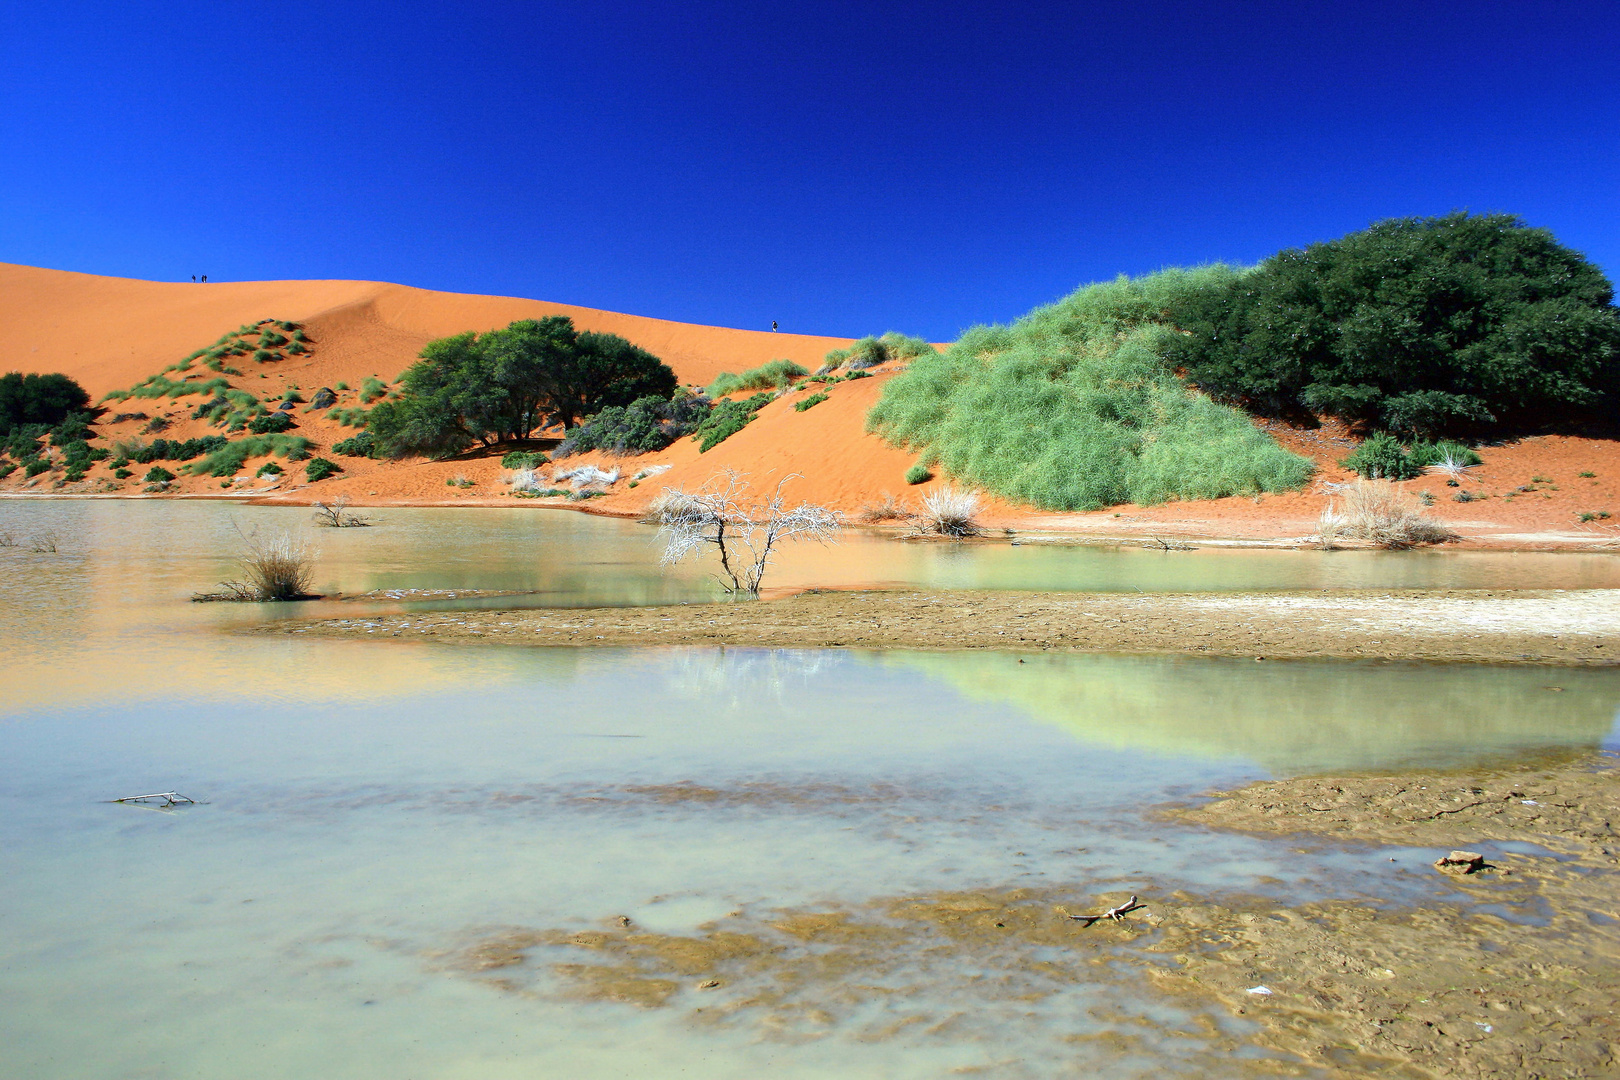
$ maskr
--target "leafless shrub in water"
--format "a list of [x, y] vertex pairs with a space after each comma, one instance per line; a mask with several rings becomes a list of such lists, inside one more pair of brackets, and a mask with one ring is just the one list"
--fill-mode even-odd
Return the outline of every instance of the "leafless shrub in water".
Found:
[[824, 543], [835, 539], [841, 523], [839, 514], [824, 507], [805, 503], [788, 507], [782, 489], [797, 473], [782, 478], [765, 501], [749, 498], [749, 483], [741, 473], [728, 469], [712, 478], [704, 488], [692, 493], [668, 488], [658, 499], [662, 530], [668, 539], [662, 562], [669, 566], [711, 544], [716, 548], [723, 576], [716, 576], [728, 593], [757, 595], [772, 552], [779, 543], [791, 539], [813, 539]]
[[19, 545], [13, 533], [9, 531], [0, 531], [0, 548], [15, 547]]
[[976, 518], [982, 506], [979, 494], [947, 484], [922, 498], [924, 509], [918, 516], [923, 531], [958, 537], [977, 535], [981, 530]]
[[47, 530], [29, 538], [30, 550], [35, 553], [59, 553], [60, 535], [53, 530]]
[[1360, 480], [1343, 487], [1344, 509], [1341, 514], [1330, 501], [1319, 522], [1318, 539], [1321, 547], [1331, 549], [1342, 538], [1366, 541], [1385, 548], [1401, 549], [1423, 544], [1443, 543], [1456, 537], [1449, 530], [1426, 514], [1420, 500], [1391, 482]]
[[220, 583], [228, 592], [196, 599], [233, 599], [257, 601], [295, 600], [310, 596], [315, 553], [304, 541], [285, 530], [265, 539], [256, 532], [241, 535], [245, 551], [237, 560], [246, 580], [239, 582], [229, 581]]
[[329, 506], [319, 500], [314, 503], [313, 523], [321, 527], [343, 528], [366, 527], [371, 524], [366, 516], [347, 511], [350, 499], [347, 495], [338, 495]]

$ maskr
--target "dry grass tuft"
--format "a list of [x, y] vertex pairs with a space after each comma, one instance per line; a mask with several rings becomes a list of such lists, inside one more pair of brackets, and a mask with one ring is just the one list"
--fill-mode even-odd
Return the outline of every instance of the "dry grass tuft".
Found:
[[261, 538], [256, 532], [243, 536], [244, 550], [238, 561], [246, 581], [221, 583], [237, 598], [260, 601], [278, 601], [302, 599], [310, 596], [315, 554], [309, 545], [289, 532], [284, 531], [268, 538]]
[[922, 498], [924, 510], [917, 515], [922, 531], [957, 537], [979, 535], [981, 528], [976, 518], [982, 507], [980, 496], [974, 492], [947, 484]]
[[641, 521], [647, 524], [669, 525], [675, 522], [690, 519], [699, 509], [698, 500], [693, 495], [679, 489], [667, 488], [649, 502], [646, 513]]
[[858, 520], [868, 525], [886, 521], [907, 520], [915, 516], [891, 493], [885, 492], [880, 500], [863, 506], [858, 515]]
[[1418, 498], [1391, 482], [1360, 480], [1338, 487], [1344, 499], [1344, 510], [1340, 514], [1331, 502], [1323, 512], [1319, 525], [1318, 538], [1321, 548], [1332, 549], [1340, 539], [1352, 539], [1370, 542], [1384, 548], [1401, 549], [1423, 544], [1436, 544], [1455, 539], [1455, 535], [1427, 514]]

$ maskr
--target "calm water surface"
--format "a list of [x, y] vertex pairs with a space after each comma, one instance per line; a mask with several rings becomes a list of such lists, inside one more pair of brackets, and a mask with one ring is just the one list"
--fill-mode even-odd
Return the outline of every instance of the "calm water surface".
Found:
[[[1390, 852], [1299, 855], [1287, 844], [1179, 830], [1143, 820], [1142, 807], [1220, 785], [1300, 771], [1458, 762], [1612, 741], [1620, 681], [1607, 672], [1152, 657], [666, 649], [576, 650], [244, 638], [221, 632], [241, 623], [354, 608], [353, 605], [193, 605], [188, 595], [230, 575], [237, 530], [302, 521], [302, 512], [195, 503], [0, 503], [0, 529], [26, 542], [0, 550], [0, 1077], [934, 1077], [961, 1067], [995, 1076], [1178, 1074], [1194, 1035], [1148, 1040], [1144, 1058], [1076, 1050], [1063, 1039], [1100, 1029], [1080, 988], [1037, 1011], [983, 1004], [996, 1031], [872, 1038], [836, 1025], [817, 1039], [787, 1041], [766, 1027], [693, 1028], [682, 1010], [573, 1002], [535, 969], [522, 993], [456, 971], [442, 959], [502, 927], [581, 929], [625, 913], [652, 931], [685, 932], [729, 912], [853, 903], [938, 889], [1072, 882], [1080, 891], [1267, 888], [1295, 898], [1418, 888], [1421, 875], [1391, 878]], [[832, 549], [793, 551], [776, 572], [779, 584], [1209, 589], [1247, 586], [1612, 585], [1609, 557], [1101, 552], [1089, 549], [911, 546], [861, 537]], [[411, 589], [531, 589], [527, 604], [636, 603], [708, 599], [712, 586], [698, 566], [661, 574], [650, 531], [632, 524], [531, 510], [377, 510], [378, 528], [313, 534], [324, 549], [316, 586], [325, 592]], [[708, 805], [639, 796], [633, 788], [692, 782], [722, 791], [779, 791], [783, 798]], [[208, 804], [170, 815], [100, 801], [139, 792], [177, 789]], [[1195, 1034], [1192, 1020], [1144, 993], [1118, 1005]], [[944, 989], [882, 1010], [955, 1007]], [[1395, 852], [1394, 870], [1421, 867], [1429, 852]], [[55, 532], [59, 551], [29, 551], [26, 538]]]

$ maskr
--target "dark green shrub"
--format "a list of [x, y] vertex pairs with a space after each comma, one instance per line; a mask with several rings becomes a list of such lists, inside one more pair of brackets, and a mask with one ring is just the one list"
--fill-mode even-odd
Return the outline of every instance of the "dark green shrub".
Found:
[[120, 467], [115, 469], [113, 474], [116, 479], [126, 479], [133, 475], [133, 471], [124, 467]]
[[1459, 435], [1599, 414], [1620, 386], [1620, 312], [1612, 306], [1613, 288], [1598, 268], [1542, 231], [1510, 216], [1454, 214], [1439, 218], [1387, 220], [1334, 241], [1282, 252], [1253, 269], [1177, 299], [1172, 318], [1186, 334], [1170, 345], [1168, 358], [1211, 394], [1274, 415], [1332, 414], [1369, 427], [1420, 436]]
[[1482, 464], [1483, 460], [1474, 449], [1462, 443], [1449, 440], [1442, 440], [1437, 442], [1419, 441], [1412, 443], [1409, 449], [1409, 456], [1414, 467], [1421, 469], [1444, 463], [1461, 467], [1476, 466]]
[[301, 328], [292, 330], [292, 337], [295, 342], [304, 343], [309, 341], [305, 331]]
[[745, 371], [739, 375], [724, 371], [715, 378], [706, 391], [709, 397], [716, 398], [747, 390], [759, 390], [788, 387], [796, 379], [809, 375], [807, 370], [791, 360], [778, 359]]
[[83, 412], [89, 405], [89, 396], [77, 382], [63, 374], [25, 374], [13, 372], [0, 376], [0, 435], [7, 434], [19, 426], [36, 424], [51, 427], [62, 423], [71, 414]]
[[315, 457], [306, 464], [305, 470], [309, 483], [317, 482], [343, 471], [341, 466], [327, 459], [320, 457]]
[[164, 483], [176, 479], [176, 475], [165, 468], [158, 466], [154, 466], [145, 474], [144, 481], [147, 483]]
[[79, 464], [70, 464], [65, 467], [63, 478], [65, 482], [76, 482], [84, 479], [87, 471], [83, 465]]
[[83, 442], [97, 437], [89, 425], [89, 416], [84, 413], [70, 413], [50, 432], [50, 440], [53, 445], [61, 447], [74, 442]]
[[278, 348], [289, 343], [289, 339], [286, 337], [273, 331], [265, 331], [260, 342], [261, 348], [268, 349]]
[[914, 485], [921, 484], [933, 479], [934, 474], [925, 464], [918, 462], [909, 468], [905, 474], [905, 480], [907, 484]]
[[260, 349], [253, 352], [253, 359], [258, 362], [263, 363], [281, 359], [277, 353], [264, 349]]
[[828, 399], [829, 395], [824, 392], [818, 392], [800, 401], [796, 402], [794, 407], [796, 412], [803, 412]]
[[[338, 454], [354, 457], [373, 457], [375, 449], [375, 439], [369, 431], [363, 431], [353, 436], [337, 442], [332, 445], [332, 450]], [[544, 455], [538, 455], [539, 459], [544, 461]]]
[[260, 465], [255, 474], [255, 479], [268, 475], [279, 476], [284, 473], [283, 467], [274, 461], [268, 461]]
[[742, 401], [728, 400], [715, 405], [708, 415], [697, 428], [693, 436], [699, 443], [700, 453], [705, 453], [750, 423], [759, 409], [770, 402], [772, 395], [761, 393]]
[[[549, 458], [546, 454], [538, 452], [510, 451], [501, 458], [501, 464], [503, 468], [514, 470], [534, 469], [537, 465], [548, 462]], [[334, 445], [335, 451], [339, 447]]]
[[51, 466], [50, 460], [43, 458], [32, 458], [23, 462], [26, 476], [30, 478], [34, 477], [48, 470]]
[[570, 429], [553, 453], [559, 458], [572, 454], [596, 450], [617, 453], [633, 454], [657, 451], [683, 436], [697, 430], [710, 414], [710, 404], [705, 398], [684, 395], [669, 401], [653, 396], [643, 397], [623, 407], [606, 407], [578, 427]]
[[1421, 469], [1406, 452], [1396, 438], [1384, 433], [1377, 433], [1367, 439], [1351, 454], [1341, 461], [1341, 465], [1367, 479], [1407, 480], [1417, 476]]
[[267, 434], [284, 432], [295, 426], [292, 417], [286, 413], [279, 411], [258, 416], [247, 425], [249, 430], [255, 434]]
[[0, 480], [3, 480], [18, 468], [17, 464], [10, 462], [0, 462]]
[[288, 355], [303, 355], [308, 351], [304, 345], [298, 341], [294, 341], [285, 348]]

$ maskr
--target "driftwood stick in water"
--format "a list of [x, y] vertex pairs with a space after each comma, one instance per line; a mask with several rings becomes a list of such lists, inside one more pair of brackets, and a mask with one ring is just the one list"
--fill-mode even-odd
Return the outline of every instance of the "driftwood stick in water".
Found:
[[1114, 921], [1123, 921], [1126, 914], [1142, 909], [1146, 906], [1139, 904], [1137, 895], [1132, 895], [1128, 903], [1111, 908], [1099, 914], [1075, 915], [1069, 915], [1070, 919], [1082, 921], [1088, 927], [1103, 919], [1108, 919]]

